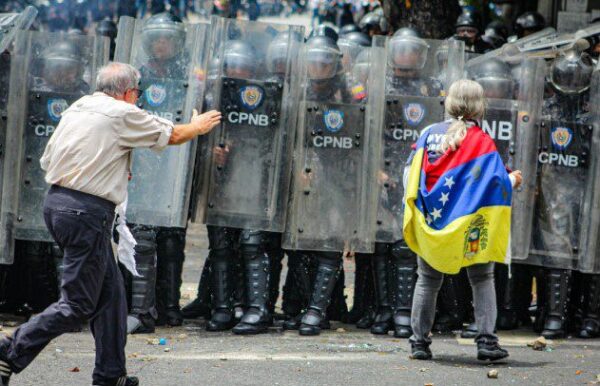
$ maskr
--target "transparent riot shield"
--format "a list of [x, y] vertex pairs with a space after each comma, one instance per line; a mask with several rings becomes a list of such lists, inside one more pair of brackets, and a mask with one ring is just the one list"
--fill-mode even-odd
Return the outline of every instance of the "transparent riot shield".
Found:
[[28, 30], [38, 13], [36, 8], [32, 6], [28, 6], [20, 13], [0, 13], [0, 53], [3, 53], [7, 49], [14, 39], [19, 30]]
[[[587, 216], [597, 221], [598, 212], [593, 210], [598, 204], [591, 201], [586, 204], [586, 200], [594, 196], [588, 193], [590, 188], [594, 183], [594, 166], [590, 164], [590, 154], [594, 148], [594, 116], [588, 112], [590, 91], [588, 78], [587, 84], [578, 83], [585, 77], [575, 77], [567, 78], [556, 74], [555, 65], [566, 58], [560, 56], [548, 66], [546, 93], [543, 105], [538, 158], [537, 188], [533, 221], [533, 228], [530, 255], [524, 262], [551, 268], [576, 269], [584, 258], [581, 246], [585, 239], [594, 235], [582, 237], [583, 231], [590, 231], [588, 224], [583, 225]], [[584, 54], [577, 53], [574, 61], [568, 60], [567, 69], [578, 69], [578, 64], [587, 57], [589, 68], [592, 60]], [[585, 243], [588, 256], [593, 256], [595, 252], [588, 249], [591, 243]]]
[[108, 60], [108, 39], [95, 37], [22, 31], [17, 34], [14, 50], [11, 54], [11, 72], [8, 113], [4, 181], [0, 219], [0, 246], [0, 261], [10, 264], [13, 258], [12, 253], [14, 239], [45, 241], [52, 240], [46, 228], [43, 216], [43, 204], [48, 188], [39, 162], [48, 141], [60, 121], [61, 113], [72, 103], [93, 89], [97, 69]]
[[[359, 97], [355, 82], [349, 82], [343, 72], [331, 76], [326, 80], [314, 79], [322, 72], [321, 63], [308, 62], [309, 49], [305, 47], [302, 63], [302, 83], [304, 88], [303, 97], [299, 105], [293, 185], [286, 230], [283, 241], [283, 247], [296, 250], [373, 252], [374, 242], [374, 216], [377, 206], [373, 157], [379, 152], [380, 138], [377, 127], [369, 125], [370, 107], [366, 102], [369, 94], [370, 78], [365, 91], [367, 97]], [[334, 53], [322, 52], [312, 59], [317, 61], [321, 58], [342, 55], [338, 50], [328, 49]], [[327, 58], [325, 67], [332, 65]]]
[[[207, 30], [207, 24], [150, 24], [128, 17], [121, 17], [116, 41], [115, 60], [128, 63], [139, 69], [141, 74], [139, 107], [176, 124], [189, 121], [192, 114], [197, 93], [202, 93], [202, 87], [196, 87], [198, 74], [195, 70], [201, 67], [200, 63], [203, 59]], [[192, 141], [180, 146], [170, 146], [160, 153], [147, 149], [134, 149], [133, 154], [131, 177], [128, 190], [127, 220], [133, 223], [154, 226], [177, 227], [186, 227], [190, 202], [190, 195], [195, 158], [196, 142]]]
[[378, 161], [376, 169], [378, 196], [378, 207], [376, 219], [376, 241], [390, 243], [403, 239], [403, 172], [413, 147], [423, 129], [430, 125], [444, 120], [444, 112], [443, 97], [450, 84], [462, 76], [464, 61], [464, 43], [457, 41], [441, 41], [420, 39], [412, 37], [390, 38], [377, 37], [374, 41], [374, 49], [378, 50], [381, 60], [373, 65], [370, 78], [374, 80], [374, 88], [370, 95], [369, 103], [374, 116], [371, 122], [381, 128], [382, 152], [377, 155]]
[[478, 82], [483, 86], [487, 101], [487, 106], [484, 118], [481, 123], [483, 129], [495, 142], [498, 150], [506, 166], [513, 170], [520, 170], [523, 174], [523, 183], [513, 194], [511, 249], [512, 260], [528, 259], [533, 220], [533, 211], [535, 198], [538, 144], [539, 140], [539, 123], [544, 82], [545, 66], [543, 60], [528, 58], [523, 55], [506, 57], [498, 51], [499, 57], [487, 54], [468, 61], [465, 66], [468, 77]]
[[588, 273], [600, 273], [600, 179], [600, 69], [597, 65], [592, 80], [590, 91], [590, 116], [587, 129], [592, 131], [590, 148], [588, 160], [588, 172], [587, 177], [590, 182], [586, 185], [583, 202], [582, 216], [580, 230], [580, 259], [578, 267], [581, 272]]
[[303, 27], [216, 18], [212, 18], [211, 49], [213, 60], [206, 95], [206, 109], [217, 109], [223, 112], [222, 124], [212, 132], [212, 158], [206, 172], [206, 193], [204, 220], [205, 224], [279, 232], [283, 232], [289, 190], [294, 134], [294, 124], [298, 107], [296, 102], [299, 98], [298, 57], [304, 32]]

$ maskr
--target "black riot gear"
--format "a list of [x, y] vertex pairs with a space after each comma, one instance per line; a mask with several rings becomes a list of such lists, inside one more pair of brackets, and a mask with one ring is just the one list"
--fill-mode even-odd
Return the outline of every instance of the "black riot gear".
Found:
[[384, 15], [380, 12], [372, 11], [363, 16], [359, 23], [359, 27], [362, 31], [370, 36], [377, 35], [382, 35], [387, 33], [389, 29], [387, 20]]
[[475, 28], [479, 31], [481, 31], [482, 27], [481, 19], [478, 13], [474, 12], [463, 12], [457, 19], [455, 24], [455, 28], [464, 27], [468, 27]]
[[338, 46], [330, 38], [319, 36], [311, 37], [307, 42], [306, 55], [308, 78], [312, 81], [322, 81], [332, 79], [338, 74], [340, 67], [342, 54]]
[[291, 34], [287, 31], [278, 35], [269, 45], [267, 51], [267, 68], [270, 73], [274, 75], [285, 75], [288, 58], [289, 43], [290, 39], [300, 42], [303, 38], [297, 34]]
[[170, 13], [159, 13], [146, 20], [142, 29], [143, 36], [142, 41], [143, 46], [146, 53], [149, 57], [160, 60], [167, 60], [176, 57], [181, 50], [182, 44], [185, 40], [185, 28], [180, 18]]
[[503, 22], [498, 20], [494, 20], [487, 25], [485, 29], [485, 31], [486, 35], [489, 31], [494, 31], [495, 34], [505, 40], [508, 39], [509, 33], [508, 26], [504, 23]]
[[96, 34], [100, 36], [107, 36], [110, 40], [110, 59], [112, 60], [114, 56], [115, 48], [115, 39], [117, 35], [117, 26], [113, 21], [107, 18], [98, 23], [96, 30]]
[[78, 84], [81, 80], [84, 64], [82, 60], [82, 53], [78, 46], [70, 42], [65, 40], [47, 48], [43, 53], [41, 58], [42, 64], [42, 76], [51, 88], [67, 89]]
[[406, 36], [419, 38], [421, 37], [419, 33], [414, 29], [409, 27], [404, 27], [399, 29], [395, 32], [393, 36], [395, 37], [402, 36]]
[[553, 61], [550, 70], [550, 82], [555, 89], [565, 94], [579, 94], [586, 90], [590, 87], [593, 70], [593, 62], [590, 56], [586, 53], [578, 53], [575, 51], [570, 51]]
[[353, 63], [356, 58], [361, 51], [366, 47], [370, 46], [370, 38], [365, 34], [361, 32], [352, 32], [339, 39], [337, 43], [344, 57], [342, 58], [345, 71], [349, 71], [353, 67]]
[[490, 59], [478, 65], [473, 68], [469, 69], [469, 74], [471, 78], [481, 84], [485, 92], [487, 98], [508, 99], [513, 98], [514, 83], [512, 79], [511, 69], [508, 64], [497, 59]]
[[546, 27], [546, 22], [543, 16], [537, 12], [526, 12], [519, 16], [516, 20], [514, 24], [514, 31], [517, 35], [518, 38], [521, 38], [541, 30]]
[[338, 33], [335, 30], [335, 29], [328, 25], [324, 24], [320, 24], [310, 32], [309, 36], [309, 40], [313, 38], [314, 37], [326, 37], [332, 40], [334, 43], [338, 41], [339, 37]]

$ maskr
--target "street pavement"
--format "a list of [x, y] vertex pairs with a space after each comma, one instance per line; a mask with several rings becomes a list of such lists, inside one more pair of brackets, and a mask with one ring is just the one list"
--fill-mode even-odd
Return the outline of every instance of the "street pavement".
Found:
[[[433, 336], [434, 361], [415, 361], [408, 358], [409, 342], [388, 336], [376, 336], [352, 326], [334, 323], [333, 329], [317, 337], [300, 337], [294, 332], [284, 332], [279, 328], [272, 328], [269, 333], [257, 336], [239, 337], [229, 333], [209, 333], [204, 330], [204, 320], [189, 320], [180, 328], [159, 328], [155, 334], [130, 336], [127, 347], [128, 367], [130, 374], [140, 377], [142, 385], [291, 385], [436, 385], [585, 385], [600, 384], [600, 340], [587, 340], [572, 339], [550, 342], [544, 350], [536, 351], [526, 345], [537, 337], [529, 330], [501, 333], [501, 342], [512, 355], [502, 363], [481, 363], [476, 360], [476, 348], [472, 341], [460, 339], [451, 334]], [[67, 334], [53, 341], [29, 368], [12, 379], [11, 386], [28, 385], [89, 385], [94, 361], [94, 347], [91, 335], [86, 328], [83, 332]], [[190, 228], [187, 243], [184, 282], [182, 286], [182, 305], [193, 299], [206, 253], [207, 242], [204, 227], [195, 225]], [[346, 291], [350, 304], [354, 267], [351, 260], [345, 260]], [[4, 321], [2, 329], [7, 334], [13, 330], [14, 321]], [[498, 379], [488, 378], [490, 370], [498, 370]]]

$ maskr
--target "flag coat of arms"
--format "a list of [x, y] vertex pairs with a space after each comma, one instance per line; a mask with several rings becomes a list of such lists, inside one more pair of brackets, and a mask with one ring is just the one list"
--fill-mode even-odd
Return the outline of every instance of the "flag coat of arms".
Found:
[[424, 133], [417, 142], [414, 157], [410, 166], [405, 201], [403, 230], [407, 246], [440, 273], [456, 274], [461, 268], [475, 264], [491, 262], [504, 262], [509, 242], [510, 231], [512, 186], [506, 169], [492, 139], [478, 127], [473, 126], [468, 129], [464, 140], [456, 151], [448, 151], [431, 163], [426, 148], [428, 133]]

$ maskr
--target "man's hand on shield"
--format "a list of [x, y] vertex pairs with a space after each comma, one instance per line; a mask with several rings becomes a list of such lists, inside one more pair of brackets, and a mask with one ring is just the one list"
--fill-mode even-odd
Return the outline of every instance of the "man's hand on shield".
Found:
[[227, 162], [228, 155], [229, 151], [229, 146], [226, 145], [222, 147], [220, 146], [215, 146], [213, 149], [214, 159], [215, 163], [219, 166], [224, 166]]
[[222, 116], [220, 111], [212, 110], [202, 114], [199, 114], [195, 108], [190, 122], [197, 130], [198, 135], [203, 135], [209, 132], [216, 126], [220, 123]]

